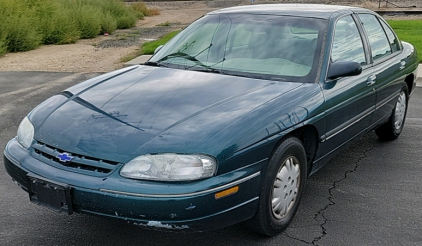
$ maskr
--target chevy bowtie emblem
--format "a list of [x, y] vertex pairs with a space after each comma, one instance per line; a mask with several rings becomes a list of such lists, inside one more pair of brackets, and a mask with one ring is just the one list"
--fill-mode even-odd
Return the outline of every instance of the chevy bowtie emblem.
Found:
[[62, 162], [65, 162], [70, 161], [74, 158], [70, 155], [72, 154], [65, 153], [60, 153], [62, 154], [58, 154], [56, 157]]

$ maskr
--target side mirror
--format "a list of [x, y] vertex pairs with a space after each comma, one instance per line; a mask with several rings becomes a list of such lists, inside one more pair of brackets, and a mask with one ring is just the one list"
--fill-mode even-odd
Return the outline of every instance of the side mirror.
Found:
[[355, 62], [345, 61], [337, 61], [335, 62], [330, 64], [328, 71], [327, 78], [328, 79], [332, 80], [341, 77], [355, 76], [361, 74], [362, 72], [362, 67], [359, 63]]
[[158, 46], [154, 51], [154, 55], [155, 54], [160, 50], [161, 50], [164, 45], [162, 45]]

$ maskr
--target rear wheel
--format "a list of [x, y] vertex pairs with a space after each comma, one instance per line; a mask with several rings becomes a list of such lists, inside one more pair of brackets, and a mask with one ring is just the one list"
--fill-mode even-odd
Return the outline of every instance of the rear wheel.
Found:
[[375, 131], [378, 137], [383, 140], [393, 140], [398, 138], [401, 133], [404, 126], [407, 111], [408, 99], [408, 92], [407, 87], [403, 87], [402, 91], [400, 93], [395, 106], [391, 115], [389, 121], [377, 128]]
[[250, 227], [257, 233], [268, 236], [273, 236], [284, 230], [292, 220], [295, 213], [296, 213], [305, 183], [307, 173], [306, 154], [303, 145], [300, 140], [294, 137], [289, 137], [282, 142], [277, 148], [270, 160], [269, 165], [265, 174], [262, 188], [260, 194], [260, 200], [258, 209], [255, 215], [249, 222]]

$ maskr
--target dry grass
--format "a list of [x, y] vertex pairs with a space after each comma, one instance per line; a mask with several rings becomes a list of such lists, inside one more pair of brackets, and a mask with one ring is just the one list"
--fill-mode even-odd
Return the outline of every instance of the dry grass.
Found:
[[159, 10], [155, 9], [151, 9], [147, 7], [145, 3], [141, 2], [138, 2], [130, 4], [130, 8], [137, 13], [139, 18], [143, 18], [145, 16], [151, 16], [158, 15], [160, 14]]
[[148, 15], [145, 16], [150, 16], [159, 15], [160, 13], [161, 12], [157, 9], [151, 8], [151, 10], [150, 8], [148, 12], [147, 10]]

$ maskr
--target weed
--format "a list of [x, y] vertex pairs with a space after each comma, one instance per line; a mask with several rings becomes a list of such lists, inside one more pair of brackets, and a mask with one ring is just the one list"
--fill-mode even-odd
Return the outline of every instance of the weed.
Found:
[[171, 25], [170, 22], [166, 21], [166, 22], [158, 24], [157, 26], [170, 26]]

